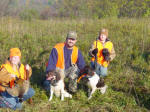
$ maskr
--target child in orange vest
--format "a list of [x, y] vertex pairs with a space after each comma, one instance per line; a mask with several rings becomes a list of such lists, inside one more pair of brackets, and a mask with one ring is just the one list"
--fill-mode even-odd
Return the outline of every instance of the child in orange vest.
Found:
[[112, 61], [115, 57], [116, 56], [115, 51], [113, 45], [113, 44], [108, 38], [108, 30], [106, 29], [102, 29], [99, 34], [99, 35], [98, 39], [95, 40], [91, 46], [90, 50], [89, 51], [90, 56], [92, 57], [91, 60], [91, 64], [92, 68], [93, 68], [97, 71], [95, 72], [101, 76], [106, 76], [107, 74], [107, 68], [111, 60]]
[[[27, 76], [26, 78], [26, 71], [30, 72], [29, 73], [29, 77], [31, 76], [32, 72], [31, 67], [29, 65], [23, 66], [25, 65], [21, 64], [21, 51], [17, 48], [11, 48], [10, 51], [9, 61], [8, 59], [4, 65], [3, 63], [1, 67], [0, 68], [0, 107], [5, 108], [10, 108], [14, 110], [19, 109], [21, 109], [22, 105], [22, 102], [23, 100], [24, 101], [32, 97], [34, 94], [35, 93], [33, 89], [31, 88], [28, 89], [27, 93], [25, 93], [25, 95], [24, 93], [22, 101], [18, 98], [20, 97], [18, 96], [13, 96], [13, 95], [8, 93], [7, 88], [13, 88], [15, 85], [15, 80], [19, 79], [26, 80]], [[14, 93], [15, 95], [15, 92]]]

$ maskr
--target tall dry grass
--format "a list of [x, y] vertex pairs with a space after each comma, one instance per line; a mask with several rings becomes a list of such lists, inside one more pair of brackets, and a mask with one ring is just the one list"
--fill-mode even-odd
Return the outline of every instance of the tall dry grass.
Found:
[[[33, 97], [34, 101], [34, 105], [30, 105], [26, 103], [21, 111], [29, 112], [31, 111], [35, 112], [42, 111], [46, 112], [53, 111], [69, 111], [86, 112], [90, 111], [115, 112], [145, 111], [149, 111], [150, 89], [150, 66], [149, 68], [150, 60], [150, 23], [148, 18], [146, 19], [143, 18], [139, 19], [130, 19], [126, 18], [118, 19], [111, 18], [105, 19], [94, 19], [96, 20], [88, 19], [80, 19], [76, 20], [64, 19], [38, 20], [27, 21], [23, 21], [19, 19], [9, 18], [0, 18], [0, 63], [2, 64], [9, 55], [9, 49], [12, 47], [19, 47], [22, 52], [22, 61], [24, 64], [28, 63], [32, 66], [33, 70], [33, 74], [31, 80], [32, 85], [36, 92], [35, 96]], [[52, 48], [56, 43], [60, 42], [64, 42], [68, 31], [73, 30], [77, 31], [78, 35], [78, 40], [77, 45], [82, 52], [83, 55], [87, 64], [90, 62], [90, 58], [88, 55], [88, 50], [91, 44], [96, 38], [101, 28], [109, 28], [109, 36], [110, 40], [114, 43], [115, 50], [117, 55], [113, 61], [108, 68], [108, 77], [106, 78], [106, 82], [109, 87], [106, 94], [102, 95], [98, 92], [96, 92], [91, 100], [87, 100], [86, 92], [81, 89], [80, 88], [77, 94], [73, 95], [73, 99], [66, 99], [62, 103], [59, 98], [55, 98], [50, 102], [48, 102], [48, 96], [42, 88], [42, 84], [41, 83], [44, 78], [45, 66]], [[5, 111], [4, 109], [0, 109], [0, 111]]]

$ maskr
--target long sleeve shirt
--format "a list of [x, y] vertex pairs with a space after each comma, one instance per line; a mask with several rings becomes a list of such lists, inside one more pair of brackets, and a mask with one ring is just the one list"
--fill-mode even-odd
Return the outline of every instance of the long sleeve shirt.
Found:
[[[58, 54], [56, 48], [53, 48], [50, 54], [47, 68], [46, 69], [46, 73], [47, 73], [52, 70], [55, 70], [56, 68], [56, 66], [58, 58]], [[68, 49], [65, 45], [64, 47], [64, 55], [65, 65], [65, 69], [68, 69], [71, 65], [71, 59], [72, 49]], [[85, 65], [85, 62], [83, 57], [79, 49], [78, 51], [78, 55], [77, 62], [76, 63], [79, 69], [83, 69]]]
[[[10, 75], [12, 74], [8, 72], [6, 68], [1, 66], [0, 69], [0, 92], [5, 91], [5, 87], [9, 87], [9, 83], [11, 80], [15, 80], [15, 78]], [[29, 78], [32, 74], [32, 69], [33, 68], [29, 67]], [[10, 63], [9, 61], [6, 61], [5, 64]], [[16, 75], [15, 73], [14, 75]]]

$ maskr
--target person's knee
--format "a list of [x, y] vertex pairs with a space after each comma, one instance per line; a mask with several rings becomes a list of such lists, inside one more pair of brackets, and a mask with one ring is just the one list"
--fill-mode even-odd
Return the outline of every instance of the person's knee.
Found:
[[[24, 93], [23, 100], [24, 101], [25, 101], [32, 97], [33, 95], [34, 97], [35, 91], [31, 88], [30, 87], [28, 91], [25, 95]], [[17, 99], [19, 100], [19, 98]], [[20, 101], [18, 101], [18, 102], [19, 102]]]
[[107, 68], [103, 68], [105, 69], [101, 69], [101, 71], [100, 76], [104, 76], [103, 77], [107, 76]]
[[15, 107], [11, 109], [13, 109], [14, 110], [23, 108], [22, 107], [22, 103], [16, 103]]
[[29, 88], [28, 94], [29, 96], [29, 98], [33, 96], [34, 96], [35, 92], [32, 88]]
[[102, 73], [99, 75], [103, 77], [107, 76], [107, 73]]
[[14, 110], [19, 109], [23, 108], [22, 107], [22, 104], [18, 102], [17, 101], [16, 99], [12, 97], [13, 98], [6, 99], [8, 98], [2, 98], [0, 102], [0, 107], [3, 108], [9, 108]]

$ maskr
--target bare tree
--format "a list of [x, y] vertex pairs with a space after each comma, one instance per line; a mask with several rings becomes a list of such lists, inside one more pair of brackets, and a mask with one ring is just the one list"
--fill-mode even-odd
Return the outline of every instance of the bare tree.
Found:
[[13, 1], [11, 0], [1, 0], [0, 3], [0, 16], [2, 16], [7, 15], [8, 11], [9, 4]]

